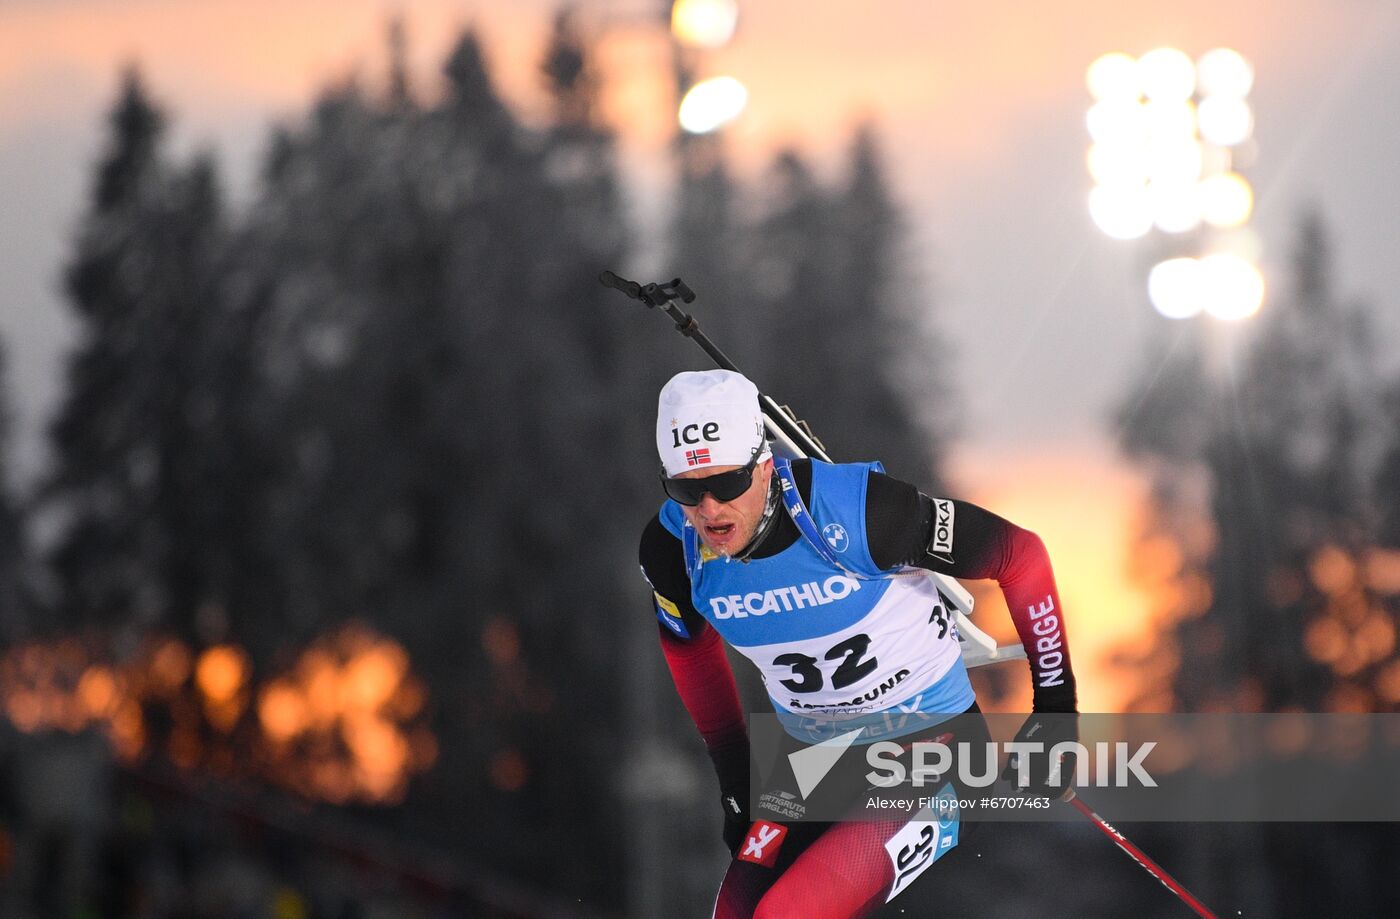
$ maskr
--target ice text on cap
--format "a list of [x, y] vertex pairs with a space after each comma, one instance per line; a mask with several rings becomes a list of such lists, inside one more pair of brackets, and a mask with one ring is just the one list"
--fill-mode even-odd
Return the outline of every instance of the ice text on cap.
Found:
[[[719, 441], [719, 422], [708, 422], [702, 426], [697, 424], [690, 424], [683, 427], [673, 427], [671, 431], [673, 438], [673, 446], [678, 448], [683, 444], [696, 444], [703, 441], [715, 442]], [[699, 431], [699, 436], [694, 432]]]

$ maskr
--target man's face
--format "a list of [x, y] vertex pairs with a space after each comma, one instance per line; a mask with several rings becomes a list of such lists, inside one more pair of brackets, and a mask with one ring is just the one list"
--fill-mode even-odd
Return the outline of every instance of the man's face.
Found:
[[[699, 504], [692, 507], [682, 505], [683, 512], [706, 546], [720, 554], [730, 556], [741, 551], [752, 539], [763, 513], [772, 472], [772, 460], [765, 460], [755, 467], [750, 486], [742, 495], [729, 502], [720, 502], [707, 491]], [[680, 473], [677, 477], [694, 479], [742, 468], [733, 464]]]

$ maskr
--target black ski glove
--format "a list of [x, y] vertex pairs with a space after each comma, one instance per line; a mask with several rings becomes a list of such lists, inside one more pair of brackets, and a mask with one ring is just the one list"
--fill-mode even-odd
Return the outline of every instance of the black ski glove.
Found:
[[[1023, 793], [1039, 797], [1060, 798], [1072, 784], [1078, 757], [1072, 752], [1057, 756], [1053, 763], [1049, 752], [1057, 743], [1079, 741], [1078, 718], [1074, 687], [1070, 684], [1063, 693], [1037, 692], [1033, 711], [1016, 734], [1014, 742], [1041, 743], [1041, 752], [1025, 754], [1012, 753], [1001, 778]], [[1018, 767], [1023, 756], [1028, 760], [1023, 780]]]
[[724, 819], [722, 835], [724, 843], [732, 856], [737, 854], [752, 824], [749, 807], [750, 795], [749, 762], [749, 748], [746, 742], [744, 744], [709, 752], [719, 778]]
[[748, 808], [748, 787], [741, 789], [722, 792], [721, 803], [724, 810], [723, 840], [732, 857], [738, 853], [752, 824]]

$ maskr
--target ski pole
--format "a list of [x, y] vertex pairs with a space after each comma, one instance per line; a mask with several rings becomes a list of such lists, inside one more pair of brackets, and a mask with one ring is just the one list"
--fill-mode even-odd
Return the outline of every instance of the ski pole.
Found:
[[1197, 914], [1205, 919], [1218, 919], [1214, 913], [1162, 868], [1131, 842], [1118, 830], [1092, 810], [1071, 788], [1066, 791], [1062, 798], [1087, 818], [1137, 863], [1175, 894]]
[[[659, 308], [671, 317], [678, 332], [696, 342], [721, 369], [742, 372], [707, 336], [696, 321], [674, 302], [677, 297], [685, 303], [693, 302], [695, 294], [679, 277], [666, 284], [654, 283], [643, 285], [622, 278], [610, 271], [603, 271], [599, 281], [605, 286], [616, 289], [650, 307]], [[760, 393], [761, 408], [767, 420], [770, 434], [798, 457], [809, 457], [831, 462], [824, 448], [800, 420], [770, 397]]]
[[[693, 302], [697, 295], [678, 277], [666, 284], [652, 283], [644, 285], [624, 279], [611, 271], [603, 271], [599, 278], [601, 283], [645, 304], [649, 308], [659, 308], [674, 321], [677, 331], [695, 341], [721, 369], [742, 372], [707, 336], [696, 321], [674, 301], [678, 298], [686, 304]], [[958, 633], [964, 640], [961, 645], [965, 665], [970, 668], [1027, 657], [1022, 645], [998, 646], [995, 640], [970, 621], [973, 599], [970, 593], [952, 578], [933, 572], [941, 594], [952, 607]], [[806, 422], [799, 420], [793, 412], [760, 392], [760, 405], [770, 434], [787, 453], [797, 458], [813, 458], [830, 463], [831, 459]]]

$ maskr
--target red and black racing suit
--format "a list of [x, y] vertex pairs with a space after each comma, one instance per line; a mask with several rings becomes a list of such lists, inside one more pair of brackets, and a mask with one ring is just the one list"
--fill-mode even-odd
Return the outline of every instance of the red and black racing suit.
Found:
[[[1076, 691], [1064, 629], [1064, 618], [1049, 558], [1041, 538], [977, 506], [956, 500], [950, 552], [931, 555], [928, 550], [936, 521], [934, 501], [909, 484], [874, 471], [869, 475], [865, 513], [870, 558], [883, 570], [910, 564], [962, 579], [994, 579], [1001, 588], [1031, 665], [1035, 712], [1075, 712]], [[716, 919], [770, 919], [774, 917], [841, 919], [865, 915], [883, 902], [895, 875], [883, 844], [904, 825], [904, 820], [792, 824], [772, 868], [735, 858], [726, 874], [715, 904]], [[719, 636], [694, 607], [681, 544], [654, 516], [643, 533], [638, 554], [644, 573], [657, 593], [677, 606], [690, 637], [687, 641], [658, 625], [661, 645], [679, 695], [704, 740], [723, 789], [743, 789], [747, 798], [749, 748], [743, 707]], [[749, 554], [760, 559], [778, 554], [802, 536], [780, 507], [773, 522]], [[811, 506], [811, 462], [798, 459], [791, 464], [799, 492]], [[1057, 611], [1059, 635], [1033, 632], [1032, 614], [1047, 608]], [[1063, 672], [1053, 677], [1037, 647], [1055, 646], [1054, 668]]]

